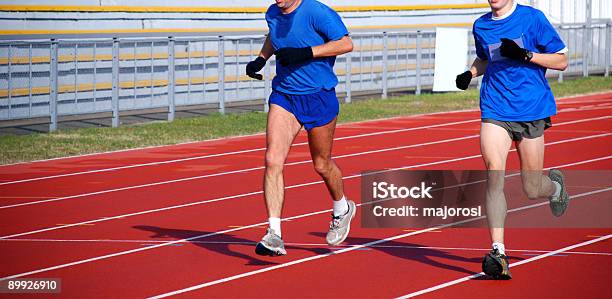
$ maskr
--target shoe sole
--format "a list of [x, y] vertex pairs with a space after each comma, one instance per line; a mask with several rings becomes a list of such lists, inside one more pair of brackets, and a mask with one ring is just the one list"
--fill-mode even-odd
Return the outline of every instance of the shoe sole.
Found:
[[[561, 185], [562, 190], [559, 196], [559, 201], [557, 202], [549, 201], [549, 205], [552, 213], [554, 216], [559, 217], [563, 215], [567, 209], [569, 205], [569, 195], [568, 195], [565, 187], [564, 176], [562, 172], [556, 169], [550, 170], [554, 175], [560, 177], [560, 181], [557, 182]], [[552, 181], [552, 177], [548, 176], [550, 177]]]
[[[498, 259], [493, 256], [489, 253], [485, 257], [483, 261], [483, 272], [487, 275], [491, 277], [496, 280], [508, 280], [512, 279], [512, 277], [509, 272], [509, 268], [508, 270], [508, 274], [504, 274], [503, 271], [503, 266], [498, 260]], [[495, 272], [487, 271], [491, 265], [491, 263], [493, 263], [495, 267]]]
[[351, 201], [352, 205], [352, 212], [350, 216], [350, 219], [348, 223], [346, 233], [337, 241], [333, 243], [328, 243], [328, 245], [332, 246], [336, 246], [340, 244], [345, 241], [346, 237], [347, 238], [350, 231], [350, 226], [353, 219], [356, 213], [356, 205], [355, 203]]
[[286, 253], [283, 253], [279, 250], [274, 250], [267, 247], [263, 244], [261, 242], [256, 245], [256, 249], [255, 250], [256, 254], [263, 256], [279, 256], [286, 255]]

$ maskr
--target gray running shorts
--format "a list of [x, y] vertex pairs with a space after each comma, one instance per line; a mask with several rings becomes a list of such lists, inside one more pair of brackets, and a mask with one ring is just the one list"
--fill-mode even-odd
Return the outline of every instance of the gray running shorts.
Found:
[[543, 135], [545, 130], [553, 126], [550, 117], [542, 119], [533, 121], [502, 121], [491, 119], [482, 119], [482, 122], [494, 124], [503, 128], [507, 131], [510, 137], [514, 141], [519, 141], [524, 138], [533, 139], [537, 138]]

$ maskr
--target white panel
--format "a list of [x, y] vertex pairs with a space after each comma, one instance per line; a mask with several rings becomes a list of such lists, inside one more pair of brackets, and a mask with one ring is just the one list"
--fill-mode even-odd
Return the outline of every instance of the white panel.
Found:
[[457, 75], [465, 71], [468, 52], [468, 29], [458, 28], [441, 28], [436, 28], [435, 68], [434, 73], [434, 80], [433, 91], [457, 91], [455, 83], [455, 79]]

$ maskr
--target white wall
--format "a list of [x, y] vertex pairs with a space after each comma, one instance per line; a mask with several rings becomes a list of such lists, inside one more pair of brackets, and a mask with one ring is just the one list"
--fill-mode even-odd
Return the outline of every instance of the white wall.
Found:
[[[265, 7], [270, 5], [275, 2], [272, 0], [226, 0], [222, 1], [216, 0], [16, 0], [0, 0], [0, 5], [76, 5], [99, 6], [185, 6], [212, 7]], [[586, 18], [585, 7], [586, 0], [516, 0], [520, 3], [526, 4], [533, 3], [534, 6], [544, 11], [551, 20], [556, 23], [561, 22], [569, 23], [574, 22], [584, 22]], [[318, 0], [332, 6], [355, 6], [378, 5], [417, 5], [440, 4], [459, 4], [486, 3], [488, 0], [441, 0], [437, 1], [425, 0], [389, 0], [385, 1], [373, 0]], [[612, 18], [612, 0], [592, 0], [592, 18], [597, 19], [608, 19]]]
[[[115, 30], [170, 29], [217, 29], [224, 32], [226, 28], [250, 29], [249, 31], [266, 31], [267, 27], [263, 13], [142, 13], [106, 12], [0, 12], [0, 28], [7, 30], [47, 30], [51, 28], [58, 30], [69, 30], [77, 28], [81, 30]], [[440, 23], [470, 23], [489, 9], [463, 9], [420, 11], [406, 11], [346, 12], [340, 13], [346, 25], [357, 31], [364, 26], [407, 26]], [[106, 5], [146, 5], [150, 6], [171, 5], [184, 5], [190, 3], [200, 6], [221, 6], [225, 7], [246, 4], [256, 7], [264, 7], [273, 3], [273, 0], [229, 0], [225, 1], [179, 0], [170, 1], [152, 0], [54, 0], [50, 1], [34, 0], [21, 0], [20, 4], [59, 5], [98, 5], [102, 3]], [[323, 0], [330, 4], [339, 6], [369, 5], [382, 4], [374, 0]], [[430, 0], [385, 1], [392, 5], [408, 5], [432, 3]], [[440, 0], [433, 3], [443, 4], [456, 3], [475, 3], [475, 0]], [[0, 0], [0, 5], [15, 1]]]

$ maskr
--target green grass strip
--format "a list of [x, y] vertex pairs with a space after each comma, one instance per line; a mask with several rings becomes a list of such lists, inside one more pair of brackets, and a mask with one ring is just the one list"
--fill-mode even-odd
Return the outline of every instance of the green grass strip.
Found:
[[[114, 128], [103, 127], [62, 130], [52, 133], [37, 133], [26, 135], [0, 137], [0, 164], [4, 164], [84, 154], [151, 146], [166, 145], [224, 137], [251, 134], [265, 131], [266, 114], [261, 112], [222, 115], [218, 114], [199, 117], [178, 119], [173, 122], [157, 122]], [[364, 100], [342, 105], [339, 121], [341, 123], [426, 113], [478, 108], [478, 90], [472, 89], [465, 92], [425, 94], [419, 96], [409, 95], [382, 100], [378, 99]], [[566, 81], [561, 84], [554, 82], [550, 84], [556, 98], [596, 92], [612, 91], [612, 78], [590, 77]]]

